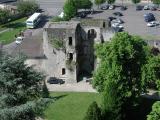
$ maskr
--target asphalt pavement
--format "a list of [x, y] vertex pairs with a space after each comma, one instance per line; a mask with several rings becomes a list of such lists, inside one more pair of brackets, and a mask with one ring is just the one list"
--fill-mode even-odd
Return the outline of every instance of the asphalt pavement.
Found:
[[65, 0], [36, 0], [36, 2], [40, 5], [40, 9], [41, 7], [44, 11], [45, 9], [45, 13], [50, 16], [55, 16], [59, 14], [63, 11], [63, 7]]

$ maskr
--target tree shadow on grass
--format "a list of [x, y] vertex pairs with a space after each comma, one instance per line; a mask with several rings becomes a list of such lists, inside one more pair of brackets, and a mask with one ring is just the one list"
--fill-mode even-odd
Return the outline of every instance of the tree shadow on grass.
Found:
[[20, 28], [25, 27], [25, 23], [15, 22], [17, 23], [12, 23], [4, 25], [3, 27], [8, 28]]
[[56, 101], [67, 96], [69, 94], [63, 94], [65, 95], [55, 96], [51, 96], [50, 98]]

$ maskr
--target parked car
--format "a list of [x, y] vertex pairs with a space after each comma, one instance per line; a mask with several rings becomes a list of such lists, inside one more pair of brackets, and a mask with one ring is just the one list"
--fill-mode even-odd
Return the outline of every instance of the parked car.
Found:
[[114, 5], [110, 5], [109, 8], [109, 10], [111, 10], [115, 9], [115, 6]]
[[116, 32], [122, 32], [123, 30], [123, 28], [116, 27], [112, 27], [113, 31]]
[[112, 20], [112, 22], [121, 24], [125, 22], [121, 19], [119, 18]]
[[110, 16], [109, 18], [108, 16], [108, 20], [111, 21], [117, 18], [115, 17]]
[[110, 5], [106, 4], [101, 6], [101, 10], [105, 10], [109, 9], [109, 6]]
[[116, 16], [122, 16], [124, 15], [120, 12], [114, 12], [113, 14]]
[[112, 23], [111, 27], [114, 28], [118, 28], [116, 27], [120, 28], [124, 28], [123, 27], [121, 24], [117, 23]]
[[23, 39], [23, 37], [17, 37], [15, 43], [17, 44], [21, 44], [21, 43]]
[[87, 14], [86, 12], [81, 12], [77, 14], [77, 17], [84, 18], [88, 15]]
[[52, 84], [64, 84], [64, 81], [62, 79], [58, 79], [54, 77], [49, 77], [49, 80], [48, 78], [47, 83]]
[[158, 9], [156, 7], [152, 6], [150, 8], [151, 11], [156, 11]]
[[144, 10], [150, 10], [150, 6], [149, 5], [145, 5], [143, 9]]
[[145, 15], [144, 13], [144, 18], [145, 22], [148, 22], [155, 21], [155, 18], [153, 14], [151, 13], [146, 13]]
[[127, 10], [127, 7], [125, 6], [121, 6], [120, 10], [125, 11], [123, 10]]
[[157, 21], [153, 21], [146, 24], [148, 25], [146, 26], [151, 27], [158, 26], [160, 23]]
[[136, 6], [136, 11], [139, 11], [143, 9], [143, 6], [139, 5]]

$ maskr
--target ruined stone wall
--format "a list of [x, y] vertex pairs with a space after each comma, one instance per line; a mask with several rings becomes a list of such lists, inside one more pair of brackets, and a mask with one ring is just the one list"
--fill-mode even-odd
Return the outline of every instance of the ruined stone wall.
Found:
[[[76, 44], [75, 35], [75, 30], [73, 29], [46, 29], [46, 32], [45, 29], [43, 34], [44, 38], [44, 46], [43, 44], [44, 53], [46, 56], [46, 60], [44, 60], [43, 68], [45, 69], [48, 76], [53, 76], [55, 77], [64, 79], [66, 83], [72, 83], [77, 82], [77, 78], [76, 63], [77, 57], [75, 48]], [[64, 41], [64, 48], [62, 49], [58, 49], [58, 50], [54, 48], [50, 42], [49, 42], [51, 38], [55, 38], [60, 39]], [[73, 40], [72, 41], [72, 45], [69, 45], [69, 39]], [[70, 56], [71, 58], [72, 56], [71, 60], [72, 59], [70, 63]], [[64, 70], [64, 71], [62, 70], [63, 68]], [[70, 55], [71, 54], [73, 55]]]

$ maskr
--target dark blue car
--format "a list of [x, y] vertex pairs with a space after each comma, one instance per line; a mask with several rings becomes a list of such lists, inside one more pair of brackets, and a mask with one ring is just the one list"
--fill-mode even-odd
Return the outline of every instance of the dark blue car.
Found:
[[145, 15], [144, 13], [144, 18], [145, 22], [148, 22], [155, 21], [155, 18], [153, 14], [151, 13], [146, 13]]

